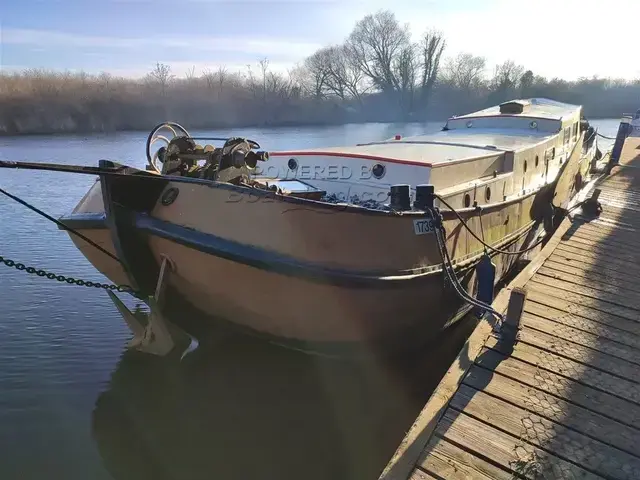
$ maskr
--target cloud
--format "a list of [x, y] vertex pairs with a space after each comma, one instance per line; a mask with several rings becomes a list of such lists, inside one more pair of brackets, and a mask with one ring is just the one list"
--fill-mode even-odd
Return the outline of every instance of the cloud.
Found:
[[237, 37], [195, 36], [186, 36], [172, 37], [168, 36], [150, 37], [149, 36], [124, 38], [120, 37], [83, 35], [46, 30], [6, 28], [0, 30], [0, 42], [3, 46], [16, 45], [54, 48], [67, 47], [87, 49], [158, 49], [169, 48], [205, 52], [219, 52], [251, 54], [267, 56], [274, 56], [296, 60], [312, 53], [322, 45], [314, 43], [298, 41], [294, 39], [285, 39], [251, 37], [244, 34]]

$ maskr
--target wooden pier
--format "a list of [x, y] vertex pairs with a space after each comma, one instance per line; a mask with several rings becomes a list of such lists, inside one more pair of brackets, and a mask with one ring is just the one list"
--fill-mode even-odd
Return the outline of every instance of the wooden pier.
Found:
[[[568, 216], [542, 251], [495, 300], [494, 308], [505, 312], [510, 298], [525, 298], [522, 315], [509, 315], [519, 323], [506, 325], [497, 335], [487, 321], [479, 323], [379, 479], [383, 480], [540, 478], [547, 479], [640, 479], [640, 248], [640, 138], [627, 137], [619, 165], [597, 183], [603, 210], [599, 217]], [[509, 306], [518, 310], [517, 301]]]

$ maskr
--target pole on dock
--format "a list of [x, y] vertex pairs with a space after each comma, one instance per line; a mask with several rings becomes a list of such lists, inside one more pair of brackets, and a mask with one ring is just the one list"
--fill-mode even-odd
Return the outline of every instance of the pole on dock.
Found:
[[626, 138], [628, 137], [632, 129], [629, 118], [626, 117], [621, 120], [614, 144], [606, 170], [606, 174], [610, 174], [612, 169], [614, 165], [618, 164]]

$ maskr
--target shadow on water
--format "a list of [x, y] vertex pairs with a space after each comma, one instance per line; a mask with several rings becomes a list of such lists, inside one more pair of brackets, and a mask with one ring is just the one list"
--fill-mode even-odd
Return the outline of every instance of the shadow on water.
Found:
[[105, 466], [116, 480], [133, 479], [283, 479], [304, 477], [308, 479], [369, 479], [377, 477], [445, 371], [473, 326], [473, 322], [465, 320], [451, 328], [430, 347], [390, 364], [381, 364], [373, 359], [336, 360], [307, 355], [246, 337], [229, 338], [217, 346], [200, 348], [181, 362], [163, 360], [136, 352], [125, 352], [113, 373], [108, 388], [98, 397], [93, 416], [93, 436]]

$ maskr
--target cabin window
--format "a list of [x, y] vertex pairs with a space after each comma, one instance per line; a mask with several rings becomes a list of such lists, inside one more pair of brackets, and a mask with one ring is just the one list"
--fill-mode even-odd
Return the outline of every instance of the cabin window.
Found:
[[571, 127], [566, 127], [564, 130], [564, 144], [566, 145], [570, 142], [571, 134]]
[[471, 203], [471, 199], [469, 194], [467, 192], [464, 196], [464, 208], [466, 208], [470, 207]]
[[536, 155], [535, 160], [535, 167], [537, 168], [539, 164], [539, 157], [540, 156]]
[[524, 163], [524, 167], [523, 167], [524, 169], [525, 174], [527, 171], [527, 162], [525, 159]]
[[550, 148], [545, 151], [545, 163], [547, 163], [554, 158], [554, 149]]
[[488, 186], [487, 185], [485, 192], [485, 198], [487, 202], [490, 201], [491, 197], [491, 188]]
[[573, 126], [572, 135], [574, 140], [577, 140], [578, 132], [578, 124], [576, 121]]

